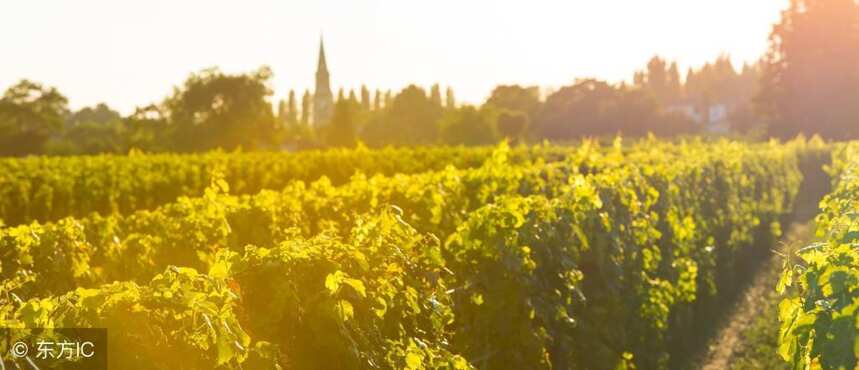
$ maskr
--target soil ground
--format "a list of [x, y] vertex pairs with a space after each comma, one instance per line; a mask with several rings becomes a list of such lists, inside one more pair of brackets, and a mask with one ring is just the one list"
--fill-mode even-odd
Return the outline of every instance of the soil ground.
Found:
[[[789, 228], [778, 248], [763, 263], [751, 283], [740, 296], [707, 348], [707, 352], [700, 363], [700, 370], [721, 370], [746, 367], [748, 362], [761, 362], [761, 359], [749, 358], [755, 356], [758, 348], [749, 348], [762, 345], [759, 343], [748, 343], [749, 339], [757, 335], [752, 331], [763, 331], [770, 335], [777, 334], [777, 330], [778, 318], [772, 316], [772, 309], [780, 298], [773, 292], [782, 271], [783, 258], [781, 256], [808, 244], [814, 234], [813, 222], [794, 222]], [[764, 338], [767, 346], [777, 342], [777, 338]], [[771, 351], [775, 348], [767, 348], [766, 351]]]

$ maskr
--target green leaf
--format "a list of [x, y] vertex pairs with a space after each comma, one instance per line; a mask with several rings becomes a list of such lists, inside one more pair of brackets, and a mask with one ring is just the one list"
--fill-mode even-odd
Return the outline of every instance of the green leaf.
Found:
[[469, 364], [468, 363], [463, 357], [456, 355], [453, 360], [453, 366], [454, 370], [466, 370], [470, 368]]
[[413, 352], [409, 352], [406, 356], [406, 369], [421, 369], [423, 361], [423, 355]]
[[365, 286], [362, 281], [355, 279], [349, 278], [347, 278], [342, 281], [351, 287], [362, 297], [366, 298], [366, 290]]
[[344, 273], [341, 271], [336, 271], [335, 273], [329, 274], [327, 276], [324, 284], [330, 295], [334, 295], [338, 293], [342, 282], [344, 278]]
[[354, 318], [354, 310], [353, 306], [349, 301], [345, 300], [339, 300], [336, 304], [338, 314], [342, 321], [348, 321]]

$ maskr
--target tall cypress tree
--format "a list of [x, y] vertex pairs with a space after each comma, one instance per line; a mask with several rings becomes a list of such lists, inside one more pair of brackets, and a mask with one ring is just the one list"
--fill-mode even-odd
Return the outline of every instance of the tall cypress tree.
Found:
[[368, 88], [362, 84], [361, 89], [361, 100], [360, 102], [363, 110], [366, 111], [370, 111], [371, 107], [371, 101], [370, 92]]
[[387, 90], [384, 96], [384, 105], [386, 108], [390, 107], [393, 99], [391, 90]]
[[289, 121], [287, 119], [288, 111], [287, 104], [284, 100], [279, 100], [277, 107], [277, 119], [280, 124], [285, 124]]
[[309, 124], [310, 120], [310, 116], [312, 109], [311, 103], [312, 101], [312, 96], [309, 91], [310, 90], [305, 90], [305, 93], [303, 94], [302, 101], [301, 119], [301, 123], [305, 125]]
[[442, 100], [440, 91], [440, 87], [438, 83], [435, 83], [431, 88], [430, 99], [433, 104], [439, 107], [442, 107]]
[[382, 109], [383, 99], [382, 93], [380, 89], [377, 89], [375, 93], [374, 105], [373, 109], [376, 111], [380, 111]]
[[452, 109], [456, 107], [456, 103], [453, 90], [450, 86], [446, 89], [446, 93], [445, 108], [450, 109]]
[[290, 90], [288, 97], [286, 123], [292, 125], [298, 123], [297, 106], [296, 98], [294, 90]]
[[356, 143], [355, 127], [353, 106], [352, 101], [340, 99], [335, 104], [334, 111], [329, 125], [324, 128], [324, 139], [326, 145], [336, 147], [354, 147]]

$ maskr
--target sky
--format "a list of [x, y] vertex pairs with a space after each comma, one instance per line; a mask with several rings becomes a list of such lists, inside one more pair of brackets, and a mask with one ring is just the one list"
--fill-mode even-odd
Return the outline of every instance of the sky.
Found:
[[265, 64], [273, 69], [274, 100], [284, 97], [291, 88], [300, 93], [313, 88], [320, 35], [324, 37], [333, 90], [344, 88], [399, 89], [411, 83], [427, 86], [436, 83], [453, 88], [459, 101], [480, 104], [497, 84], [538, 85], [550, 89], [566, 85], [578, 78], [593, 77], [615, 82], [627, 80], [655, 54], [677, 61], [683, 69], [703, 64], [727, 52], [737, 64], [758, 59], [766, 51], [768, 34], [789, 0], [438, 0], [428, 1], [406, 0], [73, 0], [0, 0], [0, 91], [25, 78], [58, 88], [68, 99], [73, 110], [103, 102], [126, 114], [141, 106], [161, 101], [192, 73], [214, 65], [229, 73], [249, 72]]

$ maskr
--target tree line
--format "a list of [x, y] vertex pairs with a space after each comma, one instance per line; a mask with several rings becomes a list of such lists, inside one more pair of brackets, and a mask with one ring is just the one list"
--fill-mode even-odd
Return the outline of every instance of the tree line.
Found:
[[[428, 89], [412, 84], [397, 92], [374, 90], [365, 87], [347, 92], [341, 88], [336, 97], [330, 122], [314, 122], [311, 116], [313, 96], [306, 90], [300, 99], [294, 91], [289, 91], [288, 98], [272, 107], [271, 71], [267, 66], [248, 73], [228, 74], [213, 68], [194, 73], [161, 102], [140, 107], [125, 117], [103, 103], [71, 112], [66, 98], [55, 88], [24, 80], [9, 88], [0, 99], [0, 155], [122, 153], [134, 149], [153, 152], [166, 151], [190, 152], [214, 149], [297, 149], [356, 146], [360, 142], [371, 147], [444, 144], [455, 145], [490, 145], [505, 137], [511, 141], [572, 140], [580, 137], [622, 134], [634, 136], [650, 133], [663, 136], [694, 132], [699, 129], [691, 119], [665, 108], [679, 102], [687, 84], [680, 83], [670, 99], [663, 97], [660, 71], [655, 67], [666, 63], [657, 56], [636, 78], [636, 84], [614, 84], [594, 79], [582, 79], [553, 91], [544, 91], [535, 86], [502, 85], [495, 88], [481, 105], [459, 104], [451, 87], [443, 90], [438, 83]], [[688, 73], [715, 79], [709, 66]]]
[[485, 101], [477, 105], [457, 103], [453, 90], [410, 85], [398, 92], [362, 89], [338, 92], [330, 122], [313, 122], [311, 92], [304, 92], [300, 102], [294, 90], [273, 108], [270, 69], [266, 67], [248, 73], [227, 74], [213, 67], [193, 74], [162, 101], [139, 108], [125, 117], [103, 104], [71, 112], [66, 98], [56, 89], [23, 79], [0, 96], [0, 155], [122, 153], [130, 150], [187, 152], [215, 149], [294, 149], [364, 145], [372, 147], [434, 144], [471, 145], [490, 144], [504, 137], [513, 141], [572, 140], [585, 136], [656, 134], [662, 136], [701, 133], [717, 120], [727, 123], [732, 132], [756, 136], [792, 137], [798, 134], [818, 134], [834, 140], [859, 137], [856, 123], [859, 92], [859, 7], [854, 0], [793, 0], [771, 32], [768, 53], [757, 63], [736, 68], [726, 55], [682, 75], [676, 63], [656, 56], [633, 76], [632, 83], [611, 83], [594, 79], [580, 79], [550, 92], [534, 86], [504, 85], [496, 87]]

